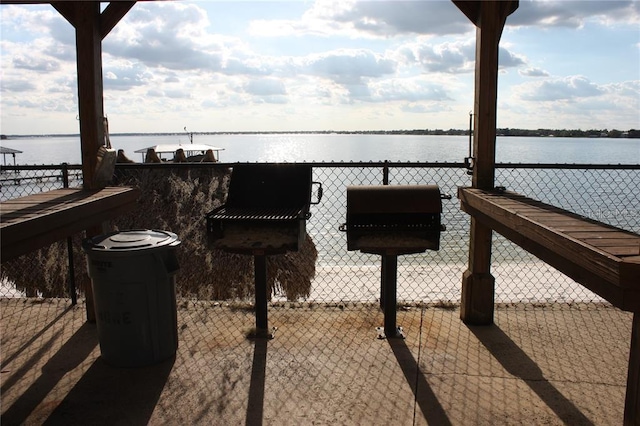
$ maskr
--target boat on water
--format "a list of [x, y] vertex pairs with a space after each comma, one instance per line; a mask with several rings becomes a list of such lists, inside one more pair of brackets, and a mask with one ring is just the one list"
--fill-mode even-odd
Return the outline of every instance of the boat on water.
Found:
[[182, 144], [178, 143], [176, 144], [159, 144], [137, 150], [134, 152], [142, 154], [143, 162], [145, 161], [145, 157], [151, 149], [159, 157], [161, 161], [173, 161], [178, 151], [181, 150], [186, 158], [184, 161], [191, 162], [201, 162], [210, 150], [215, 162], [220, 161], [219, 154], [224, 148], [217, 147], [206, 144], [196, 144], [192, 143]]

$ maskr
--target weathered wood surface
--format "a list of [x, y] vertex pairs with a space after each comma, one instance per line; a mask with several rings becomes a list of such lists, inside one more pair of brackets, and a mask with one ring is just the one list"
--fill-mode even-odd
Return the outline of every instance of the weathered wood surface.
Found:
[[[495, 149], [497, 105], [499, 42], [507, 17], [517, 9], [519, 1], [454, 1], [455, 5], [476, 25], [476, 50], [474, 94], [473, 167], [472, 185], [476, 188], [493, 188], [495, 172]], [[469, 246], [469, 268], [463, 273], [460, 315], [462, 320], [468, 324], [484, 325], [493, 323], [494, 280], [490, 268], [492, 230], [480, 223], [472, 219], [471, 224]]]
[[526, 197], [516, 193], [488, 191], [470, 188], [461, 188], [458, 195], [461, 201], [461, 209], [472, 216], [582, 284], [621, 309], [640, 313], [640, 235], [620, 229]]
[[1, 262], [5, 261], [47, 245], [110, 219], [121, 213], [134, 207], [139, 194], [139, 189], [124, 187], [108, 187], [100, 190], [68, 189], [59, 189], [10, 200], [0, 203], [0, 220]]

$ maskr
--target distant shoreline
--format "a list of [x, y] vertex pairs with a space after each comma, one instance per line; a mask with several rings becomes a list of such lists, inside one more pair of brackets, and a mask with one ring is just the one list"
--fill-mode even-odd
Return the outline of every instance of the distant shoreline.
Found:
[[[377, 135], [422, 135], [451, 136], [469, 136], [469, 130], [453, 129], [415, 129], [411, 130], [379, 130], [345, 131], [328, 130], [324, 131], [228, 131], [206, 132], [133, 132], [113, 133], [109, 136], [158, 136], [191, 134], [196, 135], [234, 135], [283, 134], [354, 134]], [[554, 129], [537, 129], [533, 130], [523, 129], [499, 128], [496, 136], [533, 137], [567, 137], [590, 138], [640, 138], [640, 130], [632, 129], [624, 131], [615, 129], [611, 130], [603, 129], [580, 130]], [[0, 135], [1, 140], [17, 139], [31, 137], [79, 137], [79, 133], [74, 134], [54, 134], [20, 135]]]

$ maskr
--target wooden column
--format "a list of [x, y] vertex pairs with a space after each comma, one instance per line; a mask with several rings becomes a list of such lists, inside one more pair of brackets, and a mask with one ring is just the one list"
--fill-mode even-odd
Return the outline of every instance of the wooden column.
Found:
[[[488, 1], [476, 2], [463, 1], [454, 3], [476, 24], [476, 51], [474, 117], [474, 163], [472, 187], [491, 190], [494, 186], [496, 121], [498, 70], [498, 47], [501, 35], [507, 16], [517, 8], [518, 2], [504, 1]], [[494, 304], [494, 286], [495, 280], [490, 271], [492, 240], [492, 230], [471, 217], [469, 260], [469, 268], [464, 272], [462, 280], [461, 318], [466, 324], [485, 325], [493, 324]]]
[[84, 189], [94, 189], [93, 181], [97, 160], [97, 154], [104, 138], [104, 130], [102, 124], [102, 117], [104, 116], [103, 99], [101, 32], [101, 23], [100, 3], [95, 1], [69, 2], [52, 3], [54, 7], [73, 25], [76, 31], [76, 40], [78, 101], [82, 162], [83, 180]]
[[[52, 3], [53, 7], [69, 22], [73, 25], [76, 31], [76, 41], [78, 96], [83, 182], [83, 188], [88, 189], [96, 189], [95, 174], [98, 151], [104, 140], [104, 131], [103, 120], [104, 114], [103, 95], [102, 60], [102, 40], [135, 3], [130, 1], [111, 3], [101, 14], [99, 1], [61, 1]], [[96, 321], [92, 290], [90, 287], [84, 289], [86, 297], [87, 311], [87, 321], [92, 322]], [[92, 237], [106, 232], [104, 224], [95, 226], [86, 230], [87, 237]]]
[[640, 312], [635, 312], [633, 316], [632, 332], [631, 339], [630, 352], [628, 368], [628, 374], [624, 415], [624, 426], [640, 425]]
[[[101, 122], [104, 116], [103, 103], [102, 58], [102, 47], [100, 3], [95, 1], [71, 2], [53, 2], [53, 7], [73, 25], [76, 31], [76, 41], [78, 101], [83, 180], [83, 188], [88, 189], [95, 189], [94, 177], [96, 168], [98, 150], [104, 140], [104, 128]], [[93, 294], [91, 286], [87, 286], [84, 290], [86, 299], [87, 321], [95, 322], [96, 318]], [[95, 226], [86, 230], [86, 236], [91, 237], [101, 234], [103, 230], [103, 226]]]

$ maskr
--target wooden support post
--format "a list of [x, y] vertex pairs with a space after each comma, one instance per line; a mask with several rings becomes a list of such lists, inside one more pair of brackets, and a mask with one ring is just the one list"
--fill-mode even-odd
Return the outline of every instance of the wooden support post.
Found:
[[624, 426], [636, 426], [640, 425], [640, 313], [634, 312], [633, 319], [631, 341], [628, 369], [628, 374], [624, 415]]
[[[131, 1], [110, 3], [101, 15], [100, 1], [59, 1], [51, 4], [76, 29], [77, 78], [78, 82], [78, 100], [83, 177], [83, 188], [88, 189], [96, 189], [95, 174], [99, 148], [103, 144], [105, 130], [103, 124], [104, 110], [103, 101], [102, 54], [102, 40], [135, 3]], [[92, 323], [96, 321], [92, 289], [88, 287], [84, 289], [86, 298], [87, 320]], [[86, 229], [86, 236], [91, 237], [102, 234], [106, 231], [104, 224]]]
[[[80, 128], [81, 148], [83, 172], [83, 185], [85, 189], [94, 189], [94, 176], [96, 168], [98, 150], [104, 138], [104, 129], [102, 123], [103, 109], [102, 55], [101, 44], [102, 38], [100, 32], [100, 5], [95, 2], [79, 2], [74, 4], [76, 18], [74, 24], [76, 31], [77, 65], [78, 75], [78, 93]], [[96, 318], [92, 287], [85, 288], [87, 316], [88, 322], [95, 322]], [[92, 237], [101, 234], [103, 230], [101, 225], [86, 230], [86, 237]]]
[[471, 222], [470, 239], [469, 268], [463, 273], [460, 316], [464, 323], [475, 325], [488, 325], [493, 324], [495, 284], [495, 279], [490, 271], [492, 240], [492, 230], [472, 217]]
[[[473, 188], [490, 189], [494, 188], [497, 92], [498, 72], [498, 45], [507, 15], [514, 10], [513, 2], [485, 1], [481, 2], [456, 2], [459, 8], [477, 25], [476, 38], [475, 94], [474, 105], [474, 129], [473, 142], [475, 155], [472, 183]], [[469, 268], [464, 272], [462, 281], [461, 318], [466, 324], [485, 325], [492, 324], [494, 311], [494, 278], [490, 272], [492, 236], [492, 230], [472, 218], [471, 222], [470, 239]]]
[[79, 113], [84, 188], [89, 189], [94, 189], [94, 175], [96, 167], [98, 151], [104, 139], [104, 129], [101, 121], [104, 116], [103, 103], [102, 58], [100, 23], [100, 7], [98, 2], [76, 2], [74, 6], [77, 19], [75, 19], [77, 56]]

